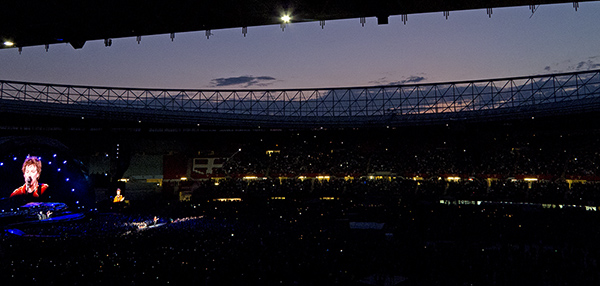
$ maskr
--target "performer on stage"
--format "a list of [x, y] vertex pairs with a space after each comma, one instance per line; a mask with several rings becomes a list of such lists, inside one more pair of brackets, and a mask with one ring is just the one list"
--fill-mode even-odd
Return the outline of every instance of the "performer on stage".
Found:
[[22, 168], [25, 184], [22, 186], [14, 190], [10, 196], [10, 197], [22, 195], [26, 195], [34, 198], [38, 198], [47, 190], [48, 186], [47, 184], [40, 184], [38, 180], [41, 174], [42, 164], [38, 157], [32, 156], [28, 156], [24, 162]]
[[121, 189], [119, 188], [117, 188], [116, 192], [116, 196], [114, 197], [113, 202], [116, 203], [123, 202], [124, 200], [124, 196], [121, 195]]

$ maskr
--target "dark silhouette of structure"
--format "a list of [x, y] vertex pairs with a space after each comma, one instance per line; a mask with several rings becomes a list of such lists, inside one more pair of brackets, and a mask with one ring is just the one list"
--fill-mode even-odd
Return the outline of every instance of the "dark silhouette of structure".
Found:
[[[137, 1], [108, 0], [99, 2], [75, 1], [51, 1], [47, 2], [31, 1], [9, 1], [1, 5], [3, 13], [3, 24], [0, 28], [0, 48], [35, 46], [62, 43], [69, 43], [76, 49], [82, 48], [87, 40], [104, 40], [106, 46], [110, 46], [113, 38], [134, 37], [141, 41], [141, 36], [170, 33], [173, 39], [175, 33], [205, 30], [209, 36], [211, 30], [230, 28], [241, 28], [243, 34], [247, 33], [247, 27], [279, 24], [286, 25], [281, 16], [289, 15], [291, 22], [319, 22], [324, 26], [324, 21], [340, 19], [361, 18], [361, 24], [368, 17], [377, 17], [378, 24], [387, 24], [389, 15], [402, 15], [405, 22], [408, 14], [440, 12], [447, 18], [450, 11], [477, 9], [485, 9], [491, 17], [493, 8], [529, 5], [533, 13], [538, 5], [544, 4], [567, 3], [559, 0], [529, 1], [518, 0], [502, 1], [443, 1], [439, 0], [421, 1], [414, 0], [404, 1], [367, 1], [351, 0], [317, 1], [299, 0], [293, 1], [271, 0], [266, 1], [262, 0], [242, 1], [238, 0], [220, 1], [186, 1], [168, 2], [155, 0]], [[579, 7], [579, 2], [572, 2], [575, 9]]]

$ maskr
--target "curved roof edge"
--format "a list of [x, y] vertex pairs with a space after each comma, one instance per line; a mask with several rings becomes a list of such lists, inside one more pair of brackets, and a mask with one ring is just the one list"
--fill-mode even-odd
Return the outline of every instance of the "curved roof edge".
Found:
[[267, 128], [375, 127], [435, 124], [451, 121], [483, 121], [558, 114], [563, 115], [598, 111], [600, 107], [600, 69], [578, 72], [483, 80], [409, 85], [335, 88], [331, 89], [265, 90], [236, 90], [230, 91], [133, 89], [121, 88], [73, 86], [0, 81], [0, 113], [8, 117], [15, 115], [30, 114], [35, 109], [35, 115], [49, 119], [62, 120], [63, 124], [75, 124], [78, 120], [110, 122], [117, 124], [137, 124], [141, 123], [168, 126], [192, 126], [206, 128], [253, 128], [259, 126]]

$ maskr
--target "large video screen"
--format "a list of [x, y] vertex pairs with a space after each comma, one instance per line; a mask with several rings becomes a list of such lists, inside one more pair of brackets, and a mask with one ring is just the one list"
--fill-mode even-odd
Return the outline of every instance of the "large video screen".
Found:
[[24, 205], [31, 202], [57, 202], [67, 204], [70, 209], [78, 209], [93, 208], [94, 196], [90, 191], [86, 169], [82, 162], [75, 158], [66, 146], [53, 139], [37, 137], [10, 137], [8, 138], [0, 138], [0, 202], [0, 209]]

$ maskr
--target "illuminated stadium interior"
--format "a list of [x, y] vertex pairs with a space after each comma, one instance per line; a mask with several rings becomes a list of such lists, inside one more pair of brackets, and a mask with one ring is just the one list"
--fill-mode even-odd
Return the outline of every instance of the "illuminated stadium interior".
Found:
[[[599, 229], [595, 222], [600, 214], [600, 153], [598, 99], [600, 92], [599, 70], [577, 73], [456, 83], [298, 91], [192, 91], [166, 91], [50, 85], [3, 81], [0, 96], [3, 122], [0, 143], [1, 244], [0, 277], [11, 284], [23, 283], [108, 285], [116, 283], [234, 285], [376, 285], [384, 279], [395, 285], [533, 285], [594, 284], [600, 280], [597, 269]], [[40, 183], [49, 184], [44, 200], [26, 204], [8, 196], [23, 183], [22, 163], [29, 155], [42, 158]], [[264, 106], [255, 99], [276, 94], [280, 97]], [[312, 96], [306, 105], [294, 104], [308, 92]], [[31, 115], [23, 120], [7, 120], [26, 114]], [[40, 108], [36, 114], [26, 113], [33, 106]]]
[[[600, 285], [600, 69], [573, 72], [451, 82], [334, 88], [205, 90], [87, 86], [0, 80], [0, 280], [3, 285], [286, 285], [295, 286], [334, 285], [352, 286], [385, 285], [408, 286], [453, 285]], [[384, 26], [391, 15], [401, 15], [406, 25], [407, 14], [437, 12], [447, 18], [451, 10], [486, 9], [485, 19], [498, 7], [529, 5], [532, 14], [539, 5], [565, 1], [306, 1], [102, 1], [11, 1], [3, 4], [4, 21], [0, 28], [0, 48], [21, 52], [23, 47], [69, 43], [78, 50], [88, 41], [103, 40], [107, 48], [116, 38], [166, 34], [204, 30], [209, 37], [211, 29], [241, 28], [245, 37], [248, 26], [309, 22], [355, 18], [357, 26], [371, 16]], [[296, 7], [295, 12], [283, 20], [281, 11]]]

